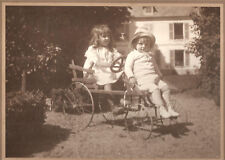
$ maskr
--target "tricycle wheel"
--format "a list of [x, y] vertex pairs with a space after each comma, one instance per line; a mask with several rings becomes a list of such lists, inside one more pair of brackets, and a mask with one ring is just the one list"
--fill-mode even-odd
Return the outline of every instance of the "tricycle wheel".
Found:
[[69, 87], [66, 95], [65, 93], [66, 99], [66, 100], [64, 104], [69, 104], [70, 107], [68, 107], [67, 106], [69, 105], [63, 105], [68, 108], [64, 108], [64, 110], [72, 110], [72, 114], [67, 114], [66, 117], [67, 117], [69, 121], [73, 123], [73, 127], [76, 131], [80, 131], [85, 129], [86, 128], [91, 124], [94, 114], [94, 101], [91, 93], [87, 86], [80, 82], [75, 82], [71, 85], [70, 89]]
[[137, 138], [141, 138], [145, 140], [150, 138], [152, 133], [153, 125], [153, 121], [152, 117], [148, 114], [141, 114], [143, 115], [138, 114], [137, 116], [128, 116], [128, 111], [125, 117], [125, 125], [128, 132], [131, 137], [137, 139]]

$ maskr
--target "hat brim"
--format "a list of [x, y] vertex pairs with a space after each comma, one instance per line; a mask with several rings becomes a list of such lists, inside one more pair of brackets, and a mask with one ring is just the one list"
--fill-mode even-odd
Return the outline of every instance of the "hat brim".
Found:
[[155, 36], [153, 34], [149, 33], [139, 32], [138, 34], [137, 32], [131, 40], [132, 47], [133, 46], [135, 41], [137, 40], [135, 39], [138, 39], [142, 37], [148, 37], [150, 40], [152, 45], [156, 44], [155, 43]]

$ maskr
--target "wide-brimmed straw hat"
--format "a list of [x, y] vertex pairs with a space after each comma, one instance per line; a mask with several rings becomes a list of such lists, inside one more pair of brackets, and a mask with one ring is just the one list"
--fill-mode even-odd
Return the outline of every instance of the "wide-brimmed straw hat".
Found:
[[138, 39], [142, 37], [147, 37], [150, 39], [150, 43], [151, 43], [153, 47], [154, 45], [156, 40], [154, 35], [150, 32], [144, 29], [138, 29], [135, 33], [132, 39], [131, 40], [131, 44], [133, 48], [135, 48], [134, 44], [136, 41]]

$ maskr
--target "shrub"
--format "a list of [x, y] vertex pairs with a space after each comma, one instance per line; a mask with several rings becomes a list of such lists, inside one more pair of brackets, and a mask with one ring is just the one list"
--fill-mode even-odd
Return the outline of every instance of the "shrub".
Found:
[[[62, 89], [63, 88], [53, 89], [52, 88], [51, 95], [52, 104], [51, 108], [53, 111], [60, 112], [64, 112], [74, 114], [79, 114], [83, 112], [81, 109], [83, 107], [78, 107], [83, 105], [84, 104], [91, 103], [90, 101], [90, 97], [87, 91], [83, 87], [79, 87], [71, 86], [70, 87]], [[95, 103], [97, 101], [96, 97], [93, 95], [92, 94]]]
[[27, 92], [23, 93], [19, 92], [15, 93], [11, 93], [7, 94], [6, 101], [6, 136], [7, 142], [12, 140], [15, 138], [22, 138], [32, 133], [35, 133], [38, 129], [39, 131], [41, 127], [45, 121], [46, 116], [45, 115], [45, 107], [46, 107], [43, 93], [39, 91], [34, 91], [36, 92]]
[[199, 7], [198, 12], [194, 12], [190, 15], [194, 23], [193, 28], [192, 28], [196, 36], [192, 42], [190, 43], [189, 48], [190, 53], [194, 53], [197, 57], [200, 57], [201, 63], [200, 74], [201, 84], [201, 88], [211, 94], [217, 105], [219, 105], [220, 93], [220, 8], [218, 7]]
[[85, 99], [85, 94], [83, 94], [82, 90], [75, 89], [69, 88], [61, 89], [61, 88], [59, 89], [52, 89], [51, 94], [51, 98], [53, 102], [52, 109], [53, 111], [60, 112], [64, 111], [68, 113], [71, 113], [75, 111], [74, 109], [75, 107], [83, 102], [81, 101]]
[[65, 90], [63, 89], [52, 89], [51, 93], [52, 107], [51, 109], [54, 111], [58, 112], [63, 111], [63, 107], [64, 103], [63, 101], [65, 98]]

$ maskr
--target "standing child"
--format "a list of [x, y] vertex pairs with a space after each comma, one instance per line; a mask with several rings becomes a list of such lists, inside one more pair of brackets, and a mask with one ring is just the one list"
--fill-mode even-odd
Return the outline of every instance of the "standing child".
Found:
[[160, 117], [161, 116], [164, 118], [168, 118], [172, 116], [177, 116], [180, 114], [173, 110], [172, 106], [170, 102], [170, 91], [168, 85], [163, 81], [159, 78], [163, 76], [162, 75], [157, 65], [153, 55], [152, 50], [154, 47], [155, 43], [155, 39], [154, 35], [149, 33], [145, 31], [140, 31], [136, 33], [132, 39], [131, 44], [134, 50], [129, 53], [126, 60], [125, 67], [125, 72], [131, 84], [135, 85], [136, 83], [140, 89], [144, 90], [148, 90], [152, 95], [152, 99], [153, 103], [159, 108]]
[[[116, 82], [119, 78], [121, 74], [122, 73], [113, 73], [110, 69], [110, 67], [113, 61], [117, 58], [121, 56], [121, 55], [114, 47], [113, 49], [112, 33], [109, 27], [108, 26], [103, 24], [104, 25], [97, 25], [92, 29], [91, 34], [90, 46], [88, 48], [85, 54], [86, 60], [84, 64], [83, 68], [90, 69], [94, 70], [95, 71], [93, 75], [87, 75], [87, 73], [84, 73], [84, 77], [93, 76], [96, 81], [98, 87], [108, 91], [112, 90], [112, 84]], [[111, 109], [115, 108], [114, 103], [112, 99], [112, 96], [108, 96], [107, 99], [108, 104], [110, 105]]]

